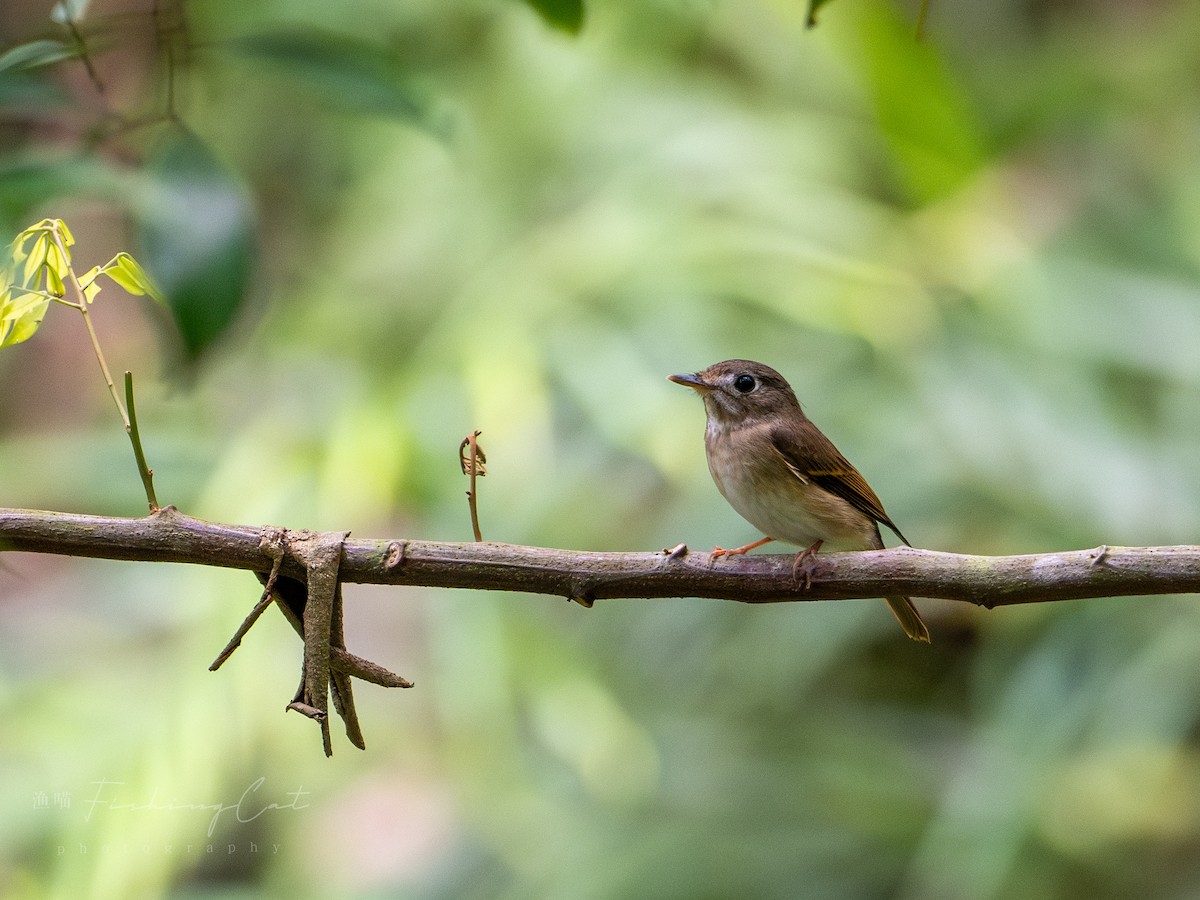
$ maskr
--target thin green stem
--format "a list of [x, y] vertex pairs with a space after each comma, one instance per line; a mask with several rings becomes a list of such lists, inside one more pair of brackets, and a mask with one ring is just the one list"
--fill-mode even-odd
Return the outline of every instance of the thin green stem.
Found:
[[129, 419], [129, 426], [127, 430], [130, 438], [139, 472], [144, 486], [149, 507], [151, 512], [157, 512], [160, 508], [155, 495], [152, 478], [154, 473], [147, 465], [139, 434], [134, 398], [132, 372], [125, 371], [125, 387], [126, 403]]
[[122, 402], [100, 346], [98, 337], [91, 320], [86, 296], [72, 265], [68, 262], [70, 257], [59, 229], [56, 225], [50, 232], [63, 261], [66, 265], [68, 280], [77, 298], [76, 302], [61, 301], [78, 310], [82, 317], [105, 381], [122, 421], [125, 430], [131, 442], [138, 470], [146, 492], [146, 496], [151, 512], [157, 512], [160, 508], [153, 488], [152, 471], [147, 465], [137, 429], [134, 411], [132, 376], [130, 372], [125, 372], [125, 391], [128, 410]]
[[[97, 335], [91, 321], [86, 297], [72, 266], [67, 264], [68, 279], [77, 297], [76, 303], [72, 304], [82, 316], [105, 381], [127, 432], [130, 430], [130, 422], [101, 349]], [[70, 259], [60, 232], [56, 226], [50, 232], [64, 262]]]
[[[130, 429], [130, 423], [127, 412], [122, 403], [113, 379], [107, 365], [99, 344], [98, 338], [85, 303], [79, 307], [104, 378], [127, 433]], [[73, 271], [70, 278], [77, 283]]]
[[45, 299], [76, 310], [80, 308], [78, 304], [50, 292], [27, 288], [21, 288], [22, 293], [41, 297]]

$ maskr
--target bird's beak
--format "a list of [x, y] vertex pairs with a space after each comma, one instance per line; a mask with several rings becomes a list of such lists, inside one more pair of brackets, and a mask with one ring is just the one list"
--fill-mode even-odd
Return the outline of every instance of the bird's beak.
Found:
[[681, 374], [667, 375], [668, 380], [681, 385], [689, 387], [701, 393], [705, 393], [713, 389], [713, 386], [701, 380], [697, 375]]

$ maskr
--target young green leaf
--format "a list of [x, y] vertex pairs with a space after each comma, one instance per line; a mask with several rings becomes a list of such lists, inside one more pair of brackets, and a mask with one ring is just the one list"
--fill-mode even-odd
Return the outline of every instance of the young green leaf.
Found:
[[119, 252], [115, 258], [101, 270], [105, 274], [129, 293], [137, 296], [148, 295], [157, 301], [165, 304], [164, 297], [146, 273], [131, 255], [125, 252]]
[[64, 255], [56, 243], [50, 243], [47, 249], [45, 265], [46, 275], [46, 282], [49, 292], [62, 296], [65, 292], [64, 280], [69, 273], [69, 259], [64, 260]]
[[[28, 252], [24, 246], [28, 236], [29, 232], [23, 232], [16, 237], [10, 247], [10, 263], [14, 266], [19, 264], [27, 258]], [[9, 280], [15, 275], [15, 271], [10, 273], [6, 270]]]
[[7, 288], [0, 297], [0, 349], [19, 343], [29, 338], [39, 327], [49, 303], [49, 299], [39, 294], [25, 292], [13, 297]]
[[92, 303], [95, 297], [100, 292], [101, 287], [97, 280], [98, 276], [104, 272], [100, 266], [95, 266], [79, 277], [79, 283], [88, 304]]
[[46, 280], [46, 287], [48, 292], [60, 297], [65, 294], [65, 286], [63, 278], [58, 268], [49, 263], [45, 266]]
[[40, 224], [26, 229], [16, 236], [13, 242], [13, 258], [19, 260], [23, 260], [29, 255], [31, 243], [44, 234], [44, 230]]
[[35, 239], [24, 260], [24, 266], [21, 284], [26, 286], [33, 284], [37, 277], [39, 271], [45, 264], [50, 245], [48, 237], [45, 233], [41, 233]]
[[[57, 229], [61, 234], [64, 246], [69, 248], [75, 244], [75, 240], [73, 235], [64, 221], [60, 219], [52, 220], [46, 219], [43, 223], [51, 229]], [[68, 263], [70, 261], [68, 253]]]
[[79, 55], [77, 49], [67, 46], [61, 41], [50, 39], [42, 39], [15, 46], [0, 55], [0, 73], [10, 69], [30, 69], [53, 64]]

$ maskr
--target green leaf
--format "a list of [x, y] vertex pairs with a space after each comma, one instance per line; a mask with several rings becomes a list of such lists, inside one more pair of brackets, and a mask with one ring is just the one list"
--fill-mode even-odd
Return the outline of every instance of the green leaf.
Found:
[[[582, 28], [584, 17], [584, 9], [583, 0], [525, 0], [539, 15], [546, 23], [553, 27], [572, 34], [578, 34]], [[816, 0], [816, 2], [825, 2], [825, 0]]]
[[24, 262], [20, 284], [31, 287], [44, 269], [48, 285], [54, 285], [54, 292], [61, 294], [63, 280], [67, 273], [70, 263], [69, 249], [64, 255], [54, 238], [55, 231], [59, 231], [64, 249], [74, 243], [73, 235], [61, 220], [44, 219], [36, 225], [24, 230], [12, 244], [11, 257], [14, 263]]
[[[52, 285], [52, 292], [61, 296], [65, 292], [64, 283], [69, 273], [69, 251], [64, 259], [64, 252], [60, 249], [58, 244], [51, 240], [46, 255], [46, 263], [47, 283]], [[69, 231], [64, 237], [69, 237]], [[68, 242], [64, 240], [64, 246]]]
[[[54, 220], [45, 220], [52, 228], [56, 226], [62, 237], [64, 246], [69, 248], [75, 244], [75, 240], [72, 233], [64, 221], [59, 218]], [[67, 262], [69, 263], [69, 254]]]
[[166, 304], [165, 300], [161, 293], [146, 273], [131, 255], [125, 252], [120, 252], [102, 271], [116, 283], [129, 293], [137, 296], [148, 295], [159, 302]]
[[139, 222], [139, 256], [155, 277], [156, 285], [130, 257], [125, 263], [119, 254], [113, 261], [118, 266], [107, 274], [124, 287], [137, 286], [154, 296], [162, 296], [172, 313], [188, 353], [195, 357], [217, 340], [233, 320], [245, 298], [251, 267], [253, 243], [253, 209], [243, 188], [203, 142], [190, 132], [176, 132], [147, 161], [147, 171], [153, 179], [135, 211]]
[[[31, 247], [26, 253], [22, 278], [20, 283], [24, 286], [33, 284], [39, 271], [45, 264], [50, 245], [48, 236], [44, 232], [37, 235]], [[28, 230], [22, 236], [30, 234]], [[18, 255], [14, 252], [14, 258]]]
[[[50, 300], [38, 294], [24, 293], [0, 303], [0, 349], [25, 341], [34, 334], [40, 325]], [[6, 291], [1, 297], [7, 297], [10, 292]]]
[[429, 96], [399, 64], [395, 53], [389, 49], [355, 38], [326, 32], [306, 31], [270, 33], [245, 37], [225, 44], [245, 56], [275, 66], [288, 78], [290, 90], [297, 86], [315, 93], [325, 105], [356, 113], [391, 117], [409, 122], [440, 138], [448, 138], [450, 130], [447, 118]]
[[899, 180], [914, 202], [925, 205], [953, 193], [978, 173], [990, 157], [988, 135], [960, 73], [943, 50], [931, 42], [915, 41], [910, 24], [894, 7], [883, 3], [860, 15], [856, 37], [864, 81], [875, 107]]
[[33, 292], [21, 292], [14, 297], [10, 297], [0, 310], [0, 316], [6, 320], [13, 320], [18, 319], [26, 315], [40, 304], [50, 303], [49, 299], [42, 294]]
[[[5, 267], [20, 265], [28, 256], [28, 252], [25, 247], [27, 233], [23, 232], [13, 241], [10, 247], [10, 258]], [[11, 281], [15, 276], [15, 271], [10, 273], [7, 267], [5, 272], [9, 272], [9, 280]]]
[[102, 287], [96, 279], [101, 272], [100, 266], [95, 267], [79, 279], [86, 303], [91, 304], [100, 291]]
[[0, 74], [10, 69], [17, 70], [26, 70], [49, 65], [68, 59], [77, 57], [79, 53], [77, 48], [67, 45], [60, 41], [51, 39], [43, 39], [16, 46], [0, 54]]
[[[47, 292], [54, 294], [61, 297], [65, 294], [65, 287], [63, 273], [60, 269], [48, 261], [45, 267]], [[58, 253], [57, 248], [51, 247], [51, 255], [57, 257]]]
[[[11, 223], [26, 221], [31, 212], [44, 208], [48, 197], [70, 197], [77, 201], [95, 198], [116, 203], [125, 203], [130, 195], [129, 182], [133, 176], [96, 157], [68, 155], [63, 157], [30, 149], [23, 154], [0, 155], [0, 221]], [[31, 107], [46, 111], [55, 105], [44, 97]], [[4, 105], [4, 93], [0, 90], [0, 106]]]

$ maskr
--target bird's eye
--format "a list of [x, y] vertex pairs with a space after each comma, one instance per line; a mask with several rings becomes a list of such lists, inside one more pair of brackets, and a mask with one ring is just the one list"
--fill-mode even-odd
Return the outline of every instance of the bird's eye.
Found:
[[734, 388], [739, 392], [744, 394], [753, 391], [757, 386], [757, 381], [753, 376], [746, 374], [741, 374], [736, 377], [734, 381]]

